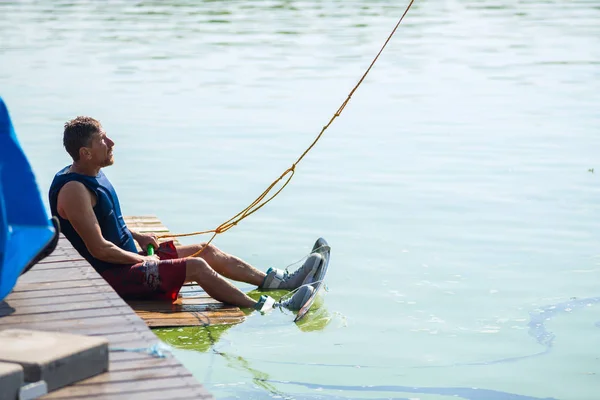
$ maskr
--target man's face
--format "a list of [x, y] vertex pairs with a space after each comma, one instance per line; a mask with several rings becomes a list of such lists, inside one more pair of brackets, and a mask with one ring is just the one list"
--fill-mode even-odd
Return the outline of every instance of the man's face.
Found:
[[112, 150], [114, 146], [114, 142], [107, 136], [105, 131], [102, 128], [99, 133], [94, 134], [92, 138], [90, 147], [92, 160], [95, 164], [101, 167], [111, 166], [114, 162]]

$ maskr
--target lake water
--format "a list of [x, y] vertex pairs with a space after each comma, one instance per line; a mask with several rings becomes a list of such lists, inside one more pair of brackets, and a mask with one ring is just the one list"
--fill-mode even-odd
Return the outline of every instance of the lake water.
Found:
[[[262, 268], [285, 266], [303, 257], [320, 235], [333, 247], [326, 294], [304, 324], [294, 325], [290, 313], [251, 314], [244, 323], [227, 328], [168, 330], [159, 333], [193, 374], [219, 399], [466, 399], [470, 400], [599, 399], [600, 381], [600, 6], [597, 1], [565, 1], [417, 0], [390, 44], [342, 114], [299, 166], [291, 184], [269, 205], [217, 239], [216, 244]], [[0, 1], [0, 92], [9, 107], [19, 137], [45, 194], [55, 172], [70, 161], [61, 144], [63, 123], [79, 114], [98, 117], [115, 142], [115, 165], [106, 171], [117, 189], [126, 215], [156, 214], [174, 233], [211, 229], [243, 209], [300, 155], [338, 108], [375, 55], [407, 5], [408, 1], [114, 1], [98, 2]]]

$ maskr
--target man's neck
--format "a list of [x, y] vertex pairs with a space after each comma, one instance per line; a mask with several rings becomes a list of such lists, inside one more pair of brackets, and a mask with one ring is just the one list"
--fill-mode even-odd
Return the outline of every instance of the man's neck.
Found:
[[94, 176], [94, 177], [98, 175], [101, 168], [100, 167], [90, 166], [83, 165], [77, 162], [75, 162], [71, 165], [70, 170], [70, 172], [78, 173], [83, 175]]

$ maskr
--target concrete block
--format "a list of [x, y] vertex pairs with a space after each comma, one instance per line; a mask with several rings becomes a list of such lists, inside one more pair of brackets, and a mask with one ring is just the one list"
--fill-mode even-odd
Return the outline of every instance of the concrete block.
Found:
[[23, 368], [18, 364], [0, 362], [0, 400], [17, 400], [20, 389], [24, 382], [24, 375]]
[[108, 341], [103, 338], [63, 333], [15, 329], [0, 330], [0, 361], [10, 362], [20, 364], [23, 368], [25, 382], [45, 381], [49, 392], [101, 373], [107, 371], [109, 363]]

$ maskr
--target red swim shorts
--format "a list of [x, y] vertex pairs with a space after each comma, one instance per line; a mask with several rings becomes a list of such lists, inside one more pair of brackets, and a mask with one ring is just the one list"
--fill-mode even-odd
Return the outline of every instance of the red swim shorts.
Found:
[[129, 266], [125, 265], [115, 267], [104, 271], [101, 275], [120, 296], [125, 299], [162, 300], [176, 301], [180, 289], [184, 283], [186, 274], [186, 258], [178, 258], [176, 247], [172, 242], [161, 243], [156, 252], [161, 261], [140, 263]]

